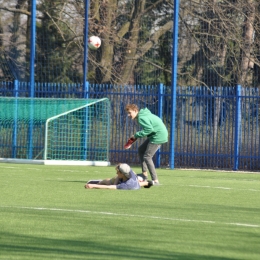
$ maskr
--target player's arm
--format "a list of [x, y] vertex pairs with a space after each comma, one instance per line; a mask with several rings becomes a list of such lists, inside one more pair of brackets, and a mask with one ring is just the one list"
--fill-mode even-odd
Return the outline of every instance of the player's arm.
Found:
[[144, 118], [139, 121], [140, 126], [141, 124], [142, 130], [135, 133], [134, 137], [137, 138], [141, 138], [149, 135], [153, 133], [154, 133], [154, 129], [149, 120], [149, 119]]
[[113, 185], [117, 185], [119, 182], [119, 177], [117, 176], [116, 175]]
[[107, 185], [91, 184], [86, 184], [85, 187], [87, 189], [117, 189], [117, 186], [115, 185]]

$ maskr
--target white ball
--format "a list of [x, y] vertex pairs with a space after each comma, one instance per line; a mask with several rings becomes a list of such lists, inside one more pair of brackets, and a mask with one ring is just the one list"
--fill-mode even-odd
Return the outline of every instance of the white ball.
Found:
[[94, 50], [98, 49], [101, 45], [101, 39], [99, 37], [95, 36], [91, 36], [88, 40], [88, 47], [93, 50]]

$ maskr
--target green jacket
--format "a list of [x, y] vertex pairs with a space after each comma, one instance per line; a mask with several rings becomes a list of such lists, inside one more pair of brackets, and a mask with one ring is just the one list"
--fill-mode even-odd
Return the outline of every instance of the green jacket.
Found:
[[148, 137], [151, 143], [158, 144], [166, 143], [168, 140], [168, 132], [166, 127], [162, 121], [159, 117], [153, 114], [152, 114], [150, 110], [146, 108], [139, 110], [137, 117], [137, 122], [141, 125], [143, 130], [139, 131], [134, 135], [136, 139], [137, 138]]

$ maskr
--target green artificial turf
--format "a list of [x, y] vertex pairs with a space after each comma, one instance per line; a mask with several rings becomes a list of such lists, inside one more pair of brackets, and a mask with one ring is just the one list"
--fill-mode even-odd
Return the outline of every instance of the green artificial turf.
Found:
[[[157, 169], [159, 179], [162, 185], [135, 191], [109, 190], [84, 190], [84, 185], [88, 179], [99, 179], [115, 176], [114, 167], [54, 166], [15, 164], [0, 164], [0, 259], [134, 259], [150, 259], [154, 260], [171, 259], [194, 259], [198, 260], [237, 259], [260, 259], [260, 175], [247, 173]], [[140, 168], [133, 168], [136, 172], [140, 172]]]

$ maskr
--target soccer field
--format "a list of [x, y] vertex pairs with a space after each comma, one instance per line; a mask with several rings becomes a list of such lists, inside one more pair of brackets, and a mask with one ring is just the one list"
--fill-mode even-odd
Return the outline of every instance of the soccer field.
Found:
[[[109, 190], [87, 190], [83, 188], [87, 180], [111, 177], [115, 175], [114, 167], [55, 166], [34, 165], [0, 164], [0, 199], [0, 259], [124, 259], [181, 259], [212, 260], [229, 259], [260, 259], [260, 175], [247, 173], [158, 169], [159, 179], [162, 185], [135, 191]], [[139, 174], [141, 168], [133, 168]]]

